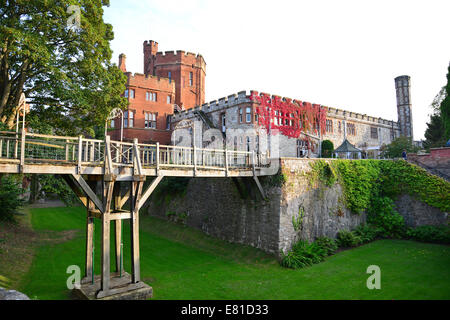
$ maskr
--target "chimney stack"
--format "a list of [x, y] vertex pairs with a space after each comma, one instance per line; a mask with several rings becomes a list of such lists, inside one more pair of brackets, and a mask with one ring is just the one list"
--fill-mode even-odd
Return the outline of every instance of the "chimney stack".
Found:
[[125, 72], [127, 71], [126, 68], [126, 55], [122, 53], [122, 54], [119, 55], [119, 66], [118, 66], [121, 71]]

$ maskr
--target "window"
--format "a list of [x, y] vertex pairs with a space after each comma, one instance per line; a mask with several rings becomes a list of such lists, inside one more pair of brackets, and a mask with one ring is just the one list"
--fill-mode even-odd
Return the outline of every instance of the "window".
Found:
[[338, 132], [341, 133], [341, 121], [339, 121], [338, 124]]
[[124, 114], [124, 128], [132, 128], [134, 125], [134, 111], [125, 111]]
[[242, 108], [239, 108], [239, 122], [242, 123], [243, 121], [243, 112]]
[[125, 111], [124, 114], [124, 128], [127, 128], [128, 126], [128, 111]]
[[155, 101], [156, 103], [157, 99], [157, 93], [153, 92], [146, 92], [146, 100], [149, 101]]
[[246, 139], [246, 146], [247, 152], [250, 152], [250, 144], [251, 142], [250, 137], [247, 136]]
[[171, 104], [171, 97], [169, 94], [167, 97], [167, 104]]
[[134, 124], [134, 111], [130, 111], [129, 114], [129, 127], [132, 128], [133, 128]]
[[145, 112], [145, 128], [151, 128], [156, 129], [156, 120], [157, 116], [156, 113], [153, 113]]
[[189, 74], [189, 86], [193, 86], [193, 74], [191, 71]]
[[169, 83], [171, 83], [171, 81], [172, 75], [170, 71], [168, 73]]
[[251, 109], [252, 108], [248, 107], [246, 109], [246, 122], [249, 123], [251, 122]]
[[226, 114], [224, 113], [221, 114], [221, 118], [222, 132], [225, 133], [226, 131]]
[[111, 128], [114, 128], [115, 126], [115, 120], [113, 120], [115, 119], [111, 120], [110, 125]]
[[126, 90], [125, 91], [125, 97], [133, 99], [135, 98], [135, 90], [133, 89], [128, 89]]
[[350, 135], [356, 135], [356, 133], [355, 124], [353, 123], [347, 123], [347, 133]]
[[124, 97], [128, 98], [129, 94], [129, 90], [127, 89], [126, 88], [124, 95]]
[[326, 123], [326, 132], [328, 132], [332, 133], [333, 131], [333, 122], [332, 120], [328, 120], [327, 118]]
[[374, 139], [378, 139], [378, 131], [376, 127], [370, 127], [371, 134], [371, 138]]

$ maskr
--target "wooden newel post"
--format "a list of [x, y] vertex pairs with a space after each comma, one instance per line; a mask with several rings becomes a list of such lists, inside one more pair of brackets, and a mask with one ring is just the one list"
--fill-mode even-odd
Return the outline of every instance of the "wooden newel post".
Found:
[[156, 160], [155, 158], [156, 164], [156, 174], [158, 177], [159, 173], [160, 159], [160, 149], [159, 142], [157, 142], [156, 145]]
[[255, 158], [255, 153], [256, 152], [252, 151], [251, 160], [252, 158], [252, 166], [253, 176], [257, 175], [255, 173], [255, 161], [256, 163]]
[[81, 170], [82, 156], [82, 138], [84, 138], [80, 135], [78, 138], [78, 148], [77, 165], [77, 170], [78, 174], [81, 174]]
[[227, 147], [225, 144], [225, 149], [224, 153], [225, 159], [225, 175], [228, 176], [229, 165], [228, 160], [228, 152]]
[[25, 142], [26, 132], [24, 126], [22, 128], [21, 145], [20, 165], [20, 172], [24, 173], [25, 155], [25, 146], [26, 140]]

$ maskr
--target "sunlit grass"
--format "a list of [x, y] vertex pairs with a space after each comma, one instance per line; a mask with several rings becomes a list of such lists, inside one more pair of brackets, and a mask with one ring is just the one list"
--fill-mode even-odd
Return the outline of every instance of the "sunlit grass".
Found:
[[[343, 251], [329, 258], [324, 262], [304, 269], [294, 270], [281, 268], [275, 258], [251, 247], [233, 244], [212, 238], [196, 230], [150, 217], [141, 215], [140, 249], [142, 279], [154, 288], [154, 299], [450, 299], [450, 246], [398, 240], [380, 240], [351, 250]], [[85, 244], [84, 233], [86, 211], [81, 208], [47, 208], [43, 209], [32, 209], [32, 226], [38, 232], [57, 231], [64, 235], [65, 230], [78, 230], [62, 241], [55, 241], [39, 246], [29, 272], [26, 276], [20, 289], [30, 296], [40, 299], [69, 299], [66, 283], [68, 265], [79, 265], [83, 272]], [[381, 290], [368, 290], [365, 282], [369, 276], [366, 272], [368, 265], [378, 265], [381, 269]], [[100, 274], [100, 222], [96, 221], [95, 267], [96, 273]], [[129, 254], [129, 224], [124, 222], [125, 255], [124, 266], [126, 271], [130, 271]], [[111, 262], [113, 271], [113, 254]]]

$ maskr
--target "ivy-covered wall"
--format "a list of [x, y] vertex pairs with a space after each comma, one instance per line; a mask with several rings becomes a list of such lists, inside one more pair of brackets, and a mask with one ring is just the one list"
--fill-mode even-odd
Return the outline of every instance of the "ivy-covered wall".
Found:
[[[288, 251], [299, 238], [311, 241], [323, 235], [334, 239], [340, 230], [351, 230], [362, 223], [369, 222], [380, 227], [387, 236], [394, 236], [404, 229], [405, 223], [414, 226], [426, 224], [439, 224], [446, 223], [450, 204], [450, 183], [429, 174], [425, 170], [402, 161], [364, 160], [302, 159], [281, 158], [281, 171], [276, 175], [259, 178], [267, 196], [266, 200], [252, 198], [256, 189], [248, 191], [247, 187], [253, 184], [252, 180], [241, 181], [241, 193], [231, 179], [198, 178], [187, 180], [182, 183], [170, 182], [154, 195], [149, 207], [149, 213], [200, 229], [213, 236], [230, 241], [250, 245], [275, 254]], [[410, 202], [405, 196], [415, 200]]]

